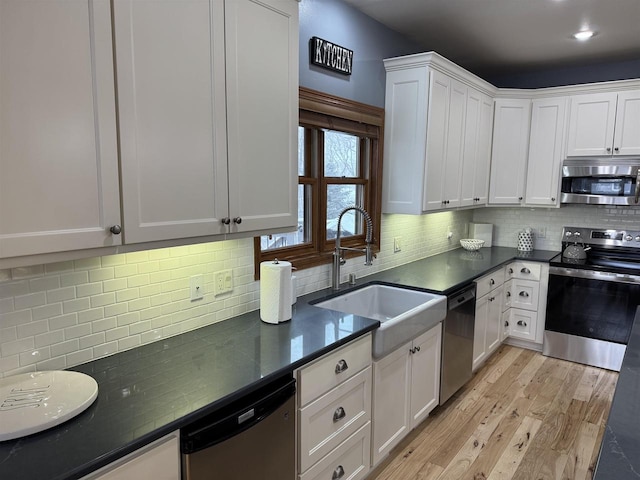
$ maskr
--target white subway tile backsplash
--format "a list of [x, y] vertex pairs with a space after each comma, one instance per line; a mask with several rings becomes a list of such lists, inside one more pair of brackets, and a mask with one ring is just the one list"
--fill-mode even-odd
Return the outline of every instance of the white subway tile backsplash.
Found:
[[[65, 368], [220, 321], [259, 308], [259, 282], [254, 282], [253, 239], [245, 239], [152, 250], [62, 262], [20, 270], [0, 270], [0, 376], [43, 368]], [[457, 247], [474, 212], [463, 211], [419, 216], [383, 215], [382, 231], [375, 234], [382, 238], [382, 249], [372, 267], [363, 267], [361, 259], [349, 260], [343, 269], [344, 279], [353, 271], [359, 277]], [[330, 266], [324, 266], [298, 271], [299, 284], [297, 294], [302, 295], [328, 286], [330, 282]], [[213, 295], [214, 272], [229, 268], [233, 269], [234, 291], [218, 296]], [[189, 277], [203, 274], [205, 295], [202, 300], [190, 302]], [[396, 234], [402, 236], [403, 251], [393, 254], [393, 238]], [[447, 241], [446, 230], [450, 225], [455, 237]], [[50, 358], [42, 357], [44, 351]]]

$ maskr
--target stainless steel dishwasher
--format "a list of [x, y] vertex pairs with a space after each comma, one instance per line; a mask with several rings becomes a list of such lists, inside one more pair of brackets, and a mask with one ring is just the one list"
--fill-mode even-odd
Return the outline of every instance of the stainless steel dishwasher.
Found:
[[447, 315], [443, 323], [440, 393], [440, 405], [444, 404], [448, 399], [472, 377], [473, 347], [475, 324], [475, 311], [476, 287], [474, 283], [447, 296]]
[[295, 480], [295, 380], [290, 375], [278, 379], [196, 422], [181, 430], [181, 442], [183, 478], [187, 480], [212, 480], [216, 479], [233, 480]]

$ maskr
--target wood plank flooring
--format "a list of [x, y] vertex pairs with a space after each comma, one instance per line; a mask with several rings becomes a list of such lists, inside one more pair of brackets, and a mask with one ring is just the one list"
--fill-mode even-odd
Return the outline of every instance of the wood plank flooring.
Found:
[[597, 458], [618, 375], [618, 373], [546, 357], [537, 352], [503, 345], [461, 390], [444, 405], [436, 408], [428, 419], [406, 437], [378, 467], [368, 476], [366, 480], [545, 480], [549, 479], [570, 480], [591, 479]]

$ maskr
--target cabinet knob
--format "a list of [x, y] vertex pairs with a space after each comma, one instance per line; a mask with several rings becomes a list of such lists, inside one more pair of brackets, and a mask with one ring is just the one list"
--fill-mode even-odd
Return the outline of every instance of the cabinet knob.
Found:
[[606, 150], [607, 152], [611, 152], [611, 148], [609, 147], [607, 147]]
[[519, 199], [517, 200], [522, 201], [523, 199], [523, 197], [521, 196], [517, 198]]
[[525, 274], [529, 274], [531, 273], [530, 269], [529, 269], [525, 267], [524, 267], [521, 269], [521, 273]]
[[495, 297], [491, 297], [487, 300], [490, 301], [491, 301], [491, 302], [495, 300]]
[[555, 202], [556, 200], [555, 196], [554, 198], [553, 196], [551, 199], [552, 202]]
[[333, 472], [332, 476], [332, 480], [337, 480], [341, 479], [344, 475], [345, 473], [344, 469], [342, 465], [339, 465]]
[[420, 346], [416, 346], [415, 349], [415, 350], [419, 352], [420, 350]]
[[513, 268], [509, 268], [509, 274], [513, 274], [514, 272]]
[[242, 221], [241, 217], [235, 217], [233, 220], [234, 223], [237, 224], [241, 224], [242, 222]]
[[619, 152], [619, 147], [615, 147], [614, 150], [616, 153]]
[[491, 285], [495, 285], [495, 280], [491, 278], [489, 282], [490, 284]]
[[122, 230], [120, 225], [114, 225], [109, 229], [111, 233], [115, 235], [119, 235], [120, 234]]
[[527, 325], [527, 323], [521, 320], [517, 322], [518, 327], [519, 326], [523, 326], [526, 327]]
[[509, 322], [505, 320], [504, 325], [506, 327], [510, 326], [509, 325]]
[[509, 291], [506, 292], [506, 297], [509, 298], [511, 297], [511, 292]]
[[527, 298], [528, 296], [529, 298], [529, 294], [527, 292], [523, 291], [521, 291], [520, 293], [519, 291], [519, 296]]
[[342, 359], [338, 361], [335, 368], [335, 373], [337, 374], [341, 373], [345, 371], [349, 368], [347, 362], [343, 359]]
[[346, 413], [343, 407], [338, 407], [335, 411], [333, 415], [333, 422], [337, 422], [342, 419], [346, 416]]
[[225, 225], [229, 225], [231, 221], [229, 217], [225, 217], [221, 219], [221, 222]]

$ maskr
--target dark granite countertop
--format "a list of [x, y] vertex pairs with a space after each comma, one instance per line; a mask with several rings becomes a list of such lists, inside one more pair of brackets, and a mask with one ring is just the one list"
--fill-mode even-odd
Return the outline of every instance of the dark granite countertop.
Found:
[[[378, 321], [317, 308], [309, 303], [336, 293], [326, 289], [299, 298], [294, 308], [292, 321], [273, 326], [261, 322], [257, 311], [78, 366], [72, 369], [89, 374], [98, 382], [99, 394], [94, 404], [74, 419], [46, 431], [19, 439], [0, 442], [0, 478], [15, 480], [66, 480], [79, 478], [229, 403], [269, 382], [378, 327]], [[374, 282], [395, 284], [447, 294], [504, 263], [515, 258], [546, 262], [559, 252], [535, 251], [530, 254], [521, 254], [514, 248], [492, 247], [473, 252], [457, 249], [359, 279], [358, 285]]]
[[640, 416], [638, 412], [640, 404], [640, 307], [637, 308], [634, 323], [623, 361], [606, 427], [594, 477], [594, 480], [624, 480], [640, 478]]

